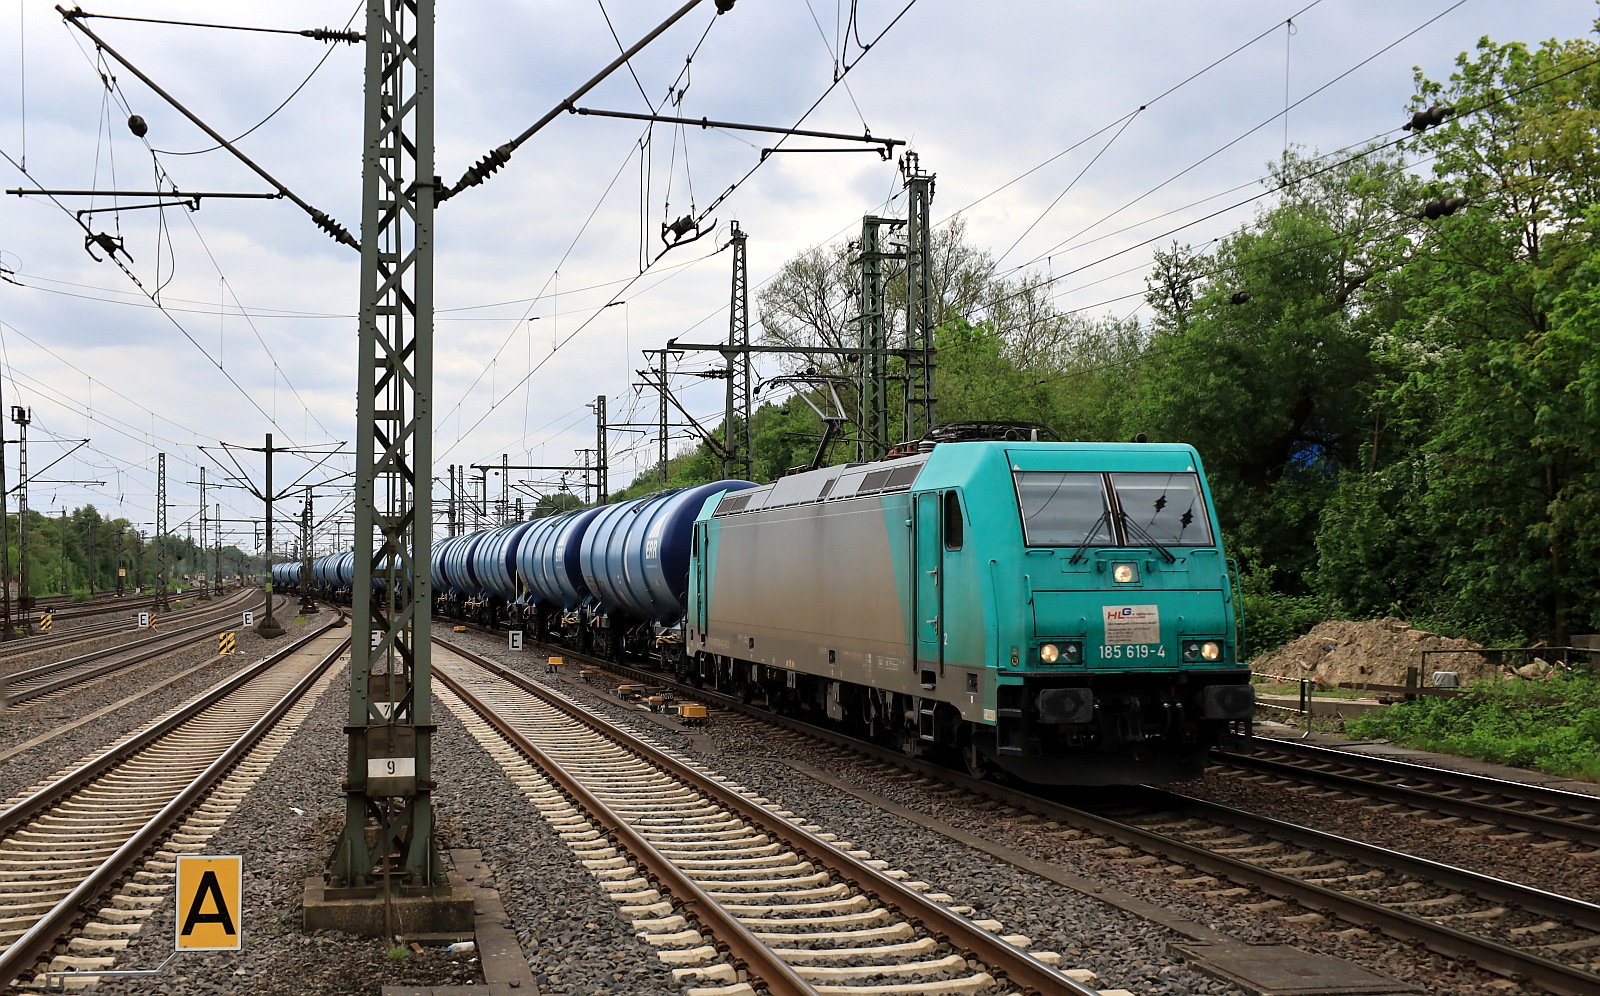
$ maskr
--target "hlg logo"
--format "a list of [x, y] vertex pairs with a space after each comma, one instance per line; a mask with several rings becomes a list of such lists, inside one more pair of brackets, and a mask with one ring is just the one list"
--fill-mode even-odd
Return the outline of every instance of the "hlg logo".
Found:
[[1118, 608], [1112, 608], [1105, 613], [1108, 620], [1116, 620], [1120, 618], [1127, 618], [1134, 615], [1134, 611], [1133, 607], [1122, 607]]

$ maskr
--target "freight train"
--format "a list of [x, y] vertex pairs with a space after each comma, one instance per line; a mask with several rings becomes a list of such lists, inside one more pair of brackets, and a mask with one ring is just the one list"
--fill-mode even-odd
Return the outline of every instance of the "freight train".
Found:
[[[1247, 667], [1239, 662], [1238, 601], [1198, 454], [1188, 445], [1077, 443], [993, 439], [925, 444], [895, 459], [794, 473], [766, 486], [727, 480], [445, 539], [433, 551], [436, 613], [532, 630], [541, 641], [560, 642], [607, 658], [642, 660], [778, 711], [830, 721], [917, 754], [945, 755], [978, 774], [1004, 773], [1029, 783], [1085, 785], [1172, 781], [1199, 775], [1208, 748], [1230, 732], [1248, 733], [1255, 705]], [[347, 597], [354, 576], [348, 552], [314, 563], [311, 582], [324, 597]]]

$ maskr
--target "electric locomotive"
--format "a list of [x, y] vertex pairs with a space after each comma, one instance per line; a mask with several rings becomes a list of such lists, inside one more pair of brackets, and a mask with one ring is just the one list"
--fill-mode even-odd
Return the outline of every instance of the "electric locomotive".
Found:
[[1207, 749], [1229, 731], [1247, 732], [1255, 708], [1248, 668], [1240, 662], [1235, 592], [1198, 454], [1187, 444], [964, 441], [881, 462], [819, 469], [782, 478], [768, 486], [723, 493], [705, 505], [694, 525], [681, 673], [786, 711], [807, 712], [900, 745], [907, 753], [954, 753], [975, 773], [1002, 772], [1038, 784], [1113, 784], [1184, 779], [1201, 774]]

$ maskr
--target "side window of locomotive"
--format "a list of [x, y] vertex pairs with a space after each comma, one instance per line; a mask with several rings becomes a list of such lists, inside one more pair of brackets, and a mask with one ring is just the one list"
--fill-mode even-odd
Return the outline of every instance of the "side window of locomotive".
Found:
[[1210, 546], [1213, 542], [1203, 496], [1197, 476], [1191, 473], [1112, 473], [1112, 484], [1124, 515], [1157, 542], [1165, 546]]
[[946, 550], [955, 551], [962, 549], [964, 542], [964, 520], [959, 494], [955, 491], [945, 491], [943, 499], [943, 521], [944, 545]]
[[1096, 473], [1017, 471], [1014, 475], [1020, 507], [1025, 542], [1031, 546], [1053, 546], [1108, 545], [1112, 543], [1113, 531], [1101, 475]]

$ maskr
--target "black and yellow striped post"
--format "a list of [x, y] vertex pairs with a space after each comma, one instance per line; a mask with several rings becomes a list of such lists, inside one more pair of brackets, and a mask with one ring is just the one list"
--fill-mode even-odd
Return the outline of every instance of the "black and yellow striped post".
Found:
[[232, 655], [237, 653], [236, 646], [235, 632], [224, 632], [219, 635], [219, 655]]
[[41, 632], [50, 632], [53, 626], [53, 612], [49, 611], [45, 611], [40, 614], [39, 625]]

